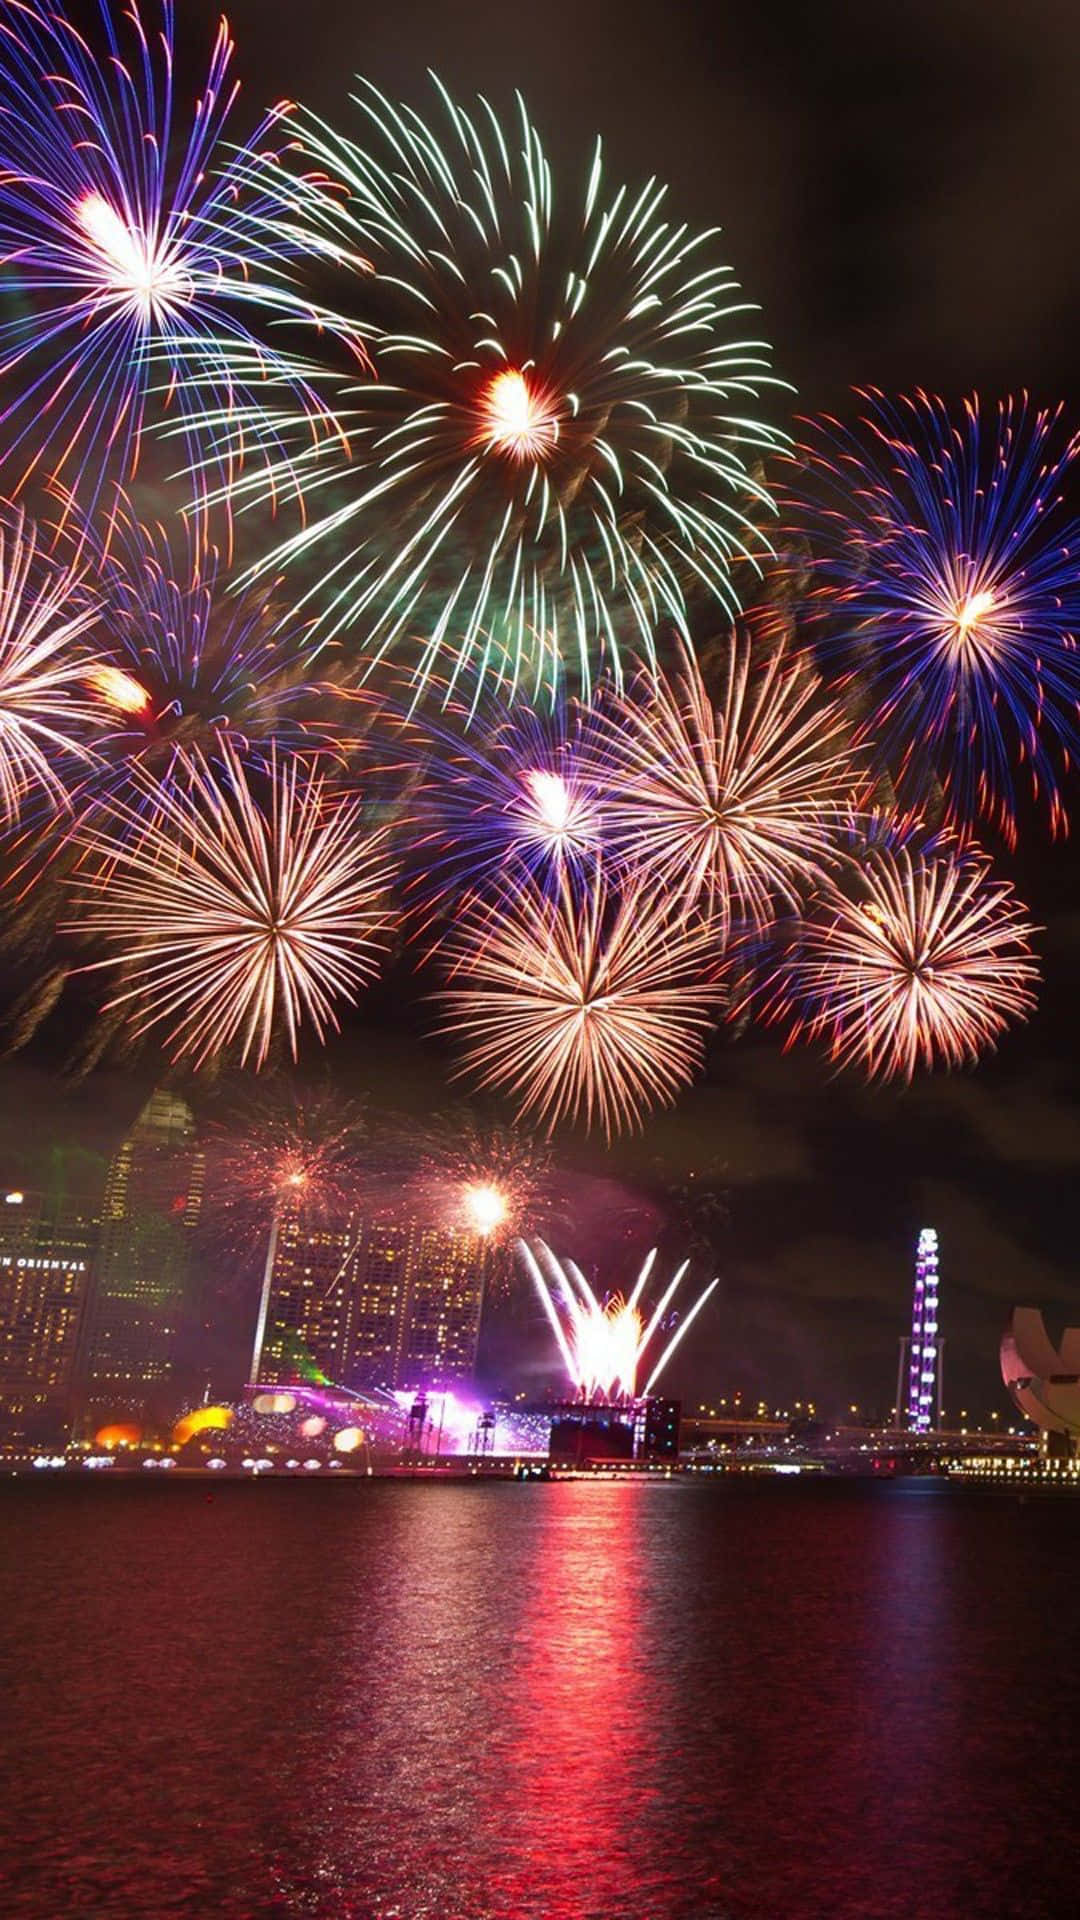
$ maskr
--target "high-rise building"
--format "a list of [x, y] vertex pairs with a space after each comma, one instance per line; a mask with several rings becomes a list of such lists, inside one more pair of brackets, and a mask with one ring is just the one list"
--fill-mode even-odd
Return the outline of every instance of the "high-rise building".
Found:
[[320, 1376], [349, 1388], [443, 1385], [470, 1375], [475, 1365], [485, 1278], [486, 1244], [479, 1234], [433, 1227], [408, 1216], [363, 1218], [353, 1213], [330, 1222], [299, 1205], [285, 1205], [279, 1222], [259, 1378], [267, 1384]]
[[319, 1376], [340, 1383], [346, 1360], [360, 1226], [353, 1213], [331, 1221], [296, 1202], [283, 1202], [276, 1232], [266, 1325], [258, 1367], [259, 1379], [266, 1384]]
[[487, 1242], [479, 1235], [458, 1228], [418, 1227], [414, 1236], [395, 1385], [440, 1387], [470, 1375], [475, 1365], [483, 1300]]
[[87, 1299], [98, 1236], [98, 1217], [92, 1201], [75, 1201], [59, 1187], [46, 1191], [7, 1190], [0, 1198], [0, 1425], [8, 1437], [44, 1435], [57, 1438], [70, 1422], [78, 1337]]
[[155, 1090], [110, 1163], [104, 1190], [100, 1243], [80, 1357], [81, 1390], [88, 1409], [139, 1412], [169, 1396], [187, 1302], [192, 1237], [201, 1212], [206, 1161], [197, 1141], [193, 1117], [186, 1101], [166, 1089]]

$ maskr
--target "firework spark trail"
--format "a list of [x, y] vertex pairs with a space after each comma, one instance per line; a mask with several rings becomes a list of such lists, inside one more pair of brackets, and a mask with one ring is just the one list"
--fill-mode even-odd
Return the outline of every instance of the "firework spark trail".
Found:
[[854, 899], [830, 880], [769, 984], [768, 1015], [789, 1022], [789, 1037], [825, 1037], [831, 1057], [841, 1066], [860, 1064], [870, 1079], [911, 1081], [918, 1067], [961, 1066], [992, 1046], [1010, 1020], [1023, 1020], [1033, 1008], [1039, 971], [1029, 945], [1033, 929], [1009, 882], [992, 879], [989, 860], [975, 849], [936, 844], [920, 854], [908, 844], [868, 849]]
[[29, 794], [39, 794], [51, 811], [69, 806], [68, 781], [78, 767], [91, 763], [88, 743], [99, 713], [88, 693], [88, 680], [95, 670], [97, 651], [90, 638], [96, 623], [96, 607], [79, 567], [54, 565], [38, 554], [36, 532], [21, 513], [0, 514], [0, 826], [14, 825]]
[[690, 649], [682, 649], [680, 670], [669, 679], [642, 676], [628, 694], [598, 707], [592, 735], [600, 751], [593, 765], [586, 754], [585, 773], [604, 797], [605, 838], [613, 857], [692, 907], [701, 900], [718, 919], [724, 941], [735, 919], [761, 930], [772, 920], [778, 901], [793, 910], [830, 861], [833, 824], [850, 800], [859, 778], [846, 747], [846, 728], [837, 706], [821, 699], [819, 678], [776, 647], [761, 665], [753, 666], [748, 640], [737, 637], [729, 650], [722, 699], [715, 706]]
[[1067, 827], [1058, 776], [1080, 749], [1080, 653], [1080, 574], [1075, 563], [1080, 527], [1063, 509], [1063, 491], [1080, 450], [1080, 439], [1063, 435], [1060, 412], [1032, 411], [1024, 399], [1004, 401], [989, 421], [972, 399], [957, 416], [925, 394], [890, 402], [873, 389], [860, 395], [868, 410], [855, 428], [829, 419], [812, 427], [792, 511], [812, 543], [810, 611], [818, 616], [818, 648], [870, 704], [865, 738], [879, 745], [903, 786], [917, 785], [928, 756], [943, 787], [952, 819], [965, 825], [981, 814], [1015, 844], [1017, 776], [1024, 775], [1055, 833]]
[[418, 1180], [422, 1204], [439, 1218], [501, 1245], [541, 1225], [552, 1206], [551, 1184], [554, 1166], [550, 1149], [526, 1132], [463, 1106], [436, 1116], [423, 1128], [410, 1121], [400, 1140], [401, 1155]]
[[[655, 627], [666, 620], [684, 629], [690, 588], [735, 606], [734, 566], [755, 572], [766, 545], [757, 523], [773, 506], [756, 472], [759, 456], [785, 438], [752, 416], [763, 392], [776, 386], [761, 341], [738, 337], [737, 320], [750, 309], [715, 249], [715, 232], [696, 232], [665, 217], [665, 189], [652, 180], [638, 192], [606, 182], [598, 142], [583, 198], [557, 193], [539, 136], [519, 98], [517, 125], [504, 131], [485, 100], [470, 115], [438, 87], [448, 138], [362, 82], [363, 130], [355, 140], [302, 111], [294, 122], [308, 179], [297, 191], [294, 235], [306, 224], [314, 245], [370, 259], [375, 271], [358, 324], [379, 377], [360, 386], [328, 375], [334, 417], [346, 436], [311, 435], [309, 419], [283, 401], [273, 425], [287, 453], [238, 477], [230, 498], [244, 504], [296, 481], [307, 508], [306, 525], [258, 564], [274, 568], [303, 559], [319, 567], [320, 624], [328, 636], [360, 625], [375, 657], [419, 642], [418, 685], [436, 675], [450, 686], [466, 665], [513, 695], [550, 699], [567, 669], [587, 688], [602, 661], [618, 676], [625, 651], [652, 656]], [[207, 416], [207, 430], [223, 438], [259, 428], [242, 409]]]
[[[15, 315], [0, 322], [0, 373], [21, 386], [2, 416], [10, 441], [30, 472], [67, 476], [91, 511], [110, 463], [121, 480], [133, 471], [152, 389], [179, 416], [194, 465], [222, 448], [196, 438], [195, 418], [208, 404], [259, 418], [257, 391], [271, 376], [284, 382], [299, 415], [323, 413], [311, 387], [250, 329], [270, 319], [316, 320], [341, 335], [345, 328], [302, 296], [292, 279], [300, 250], [289, 238], [288, 199], [276, 191], [275, 153], [287, 140], [282, 107], [269, 114], [244, 150], [228, 149], [224, 135], [238, 90], [229, 73], [234, 48], [224, 19], [219, 25], [204, 86], [183, 145], [174, 116], [173, 0], [150, 1], [161, 25], [150, 30], [133, 0], [116, 26], [111, 0], [100, 0], [101, 59], [73, 23], [46, 0], [11, 0], [0, 23], [0, 255], [8, 290], [24, 296]], [[245, 457], [247, 436], [241, 431], [218, 466], [218, 478], [229, 477]]]
[[383, 931], [389, 918], [384, 896], [392, 875], [385, 831], [367, 832], [358, 799], [331, 799], [321, 773], [295, 761], [280, 767], [272, 754], [269, 804], [261, 804], [232, 748], [224, 748], [220, 772], [198, 752], [187, 755], [184, 776], [163, 784], [138, 768], [133, 775], [143, 806], [112, 802], [78, 833], [91, 867], [76, 876], [80, 930], [100, 937], [115, 951], [101, 966], [121, 965], [129, 983], [110, 1005], [135, 1004], [138, 1032], [166, 1023], [175, 1058], [191, 1054], [197, 1066], [238, 1044], [241, 1061], [264, 1065], [275, 1029], [282, 1028], [295, 1058], [301, 1022], [308, 1020], [321, 1040], [336, 1021], [334, 1001], [349, 1001], [376, 974]]
[[600, 857], [603, 835], [603, 808], [600, 788], [585, 768], [591, 714], [559, 702], [552, 713], [540, 713], [522, 704], [470, 727], [468, 712], [454, 710], [455, 729], [424, 716], [420, 742], [430, 741], [433, 748], [413, 806], [414, 844], [422, 861], [414, 889], [436, 909], [465, 887], [480, 888], [526, 866], [540, 885], [556, 894], [567, 874], [577, 880]]
[[[636, 1397], [639, 1373], [690, 1264], [683, 1261], [645, 1324], [639, 1305], [655, 1264], [656, 1248], [647, 1257], [628, 1299], [617, 1293], [602, 1302], [574, 1260], [560, 1260], [543, 1240], [537, 1240], [534, 1247], [519, 1239], [518, 1252], [538, 1292], [574, 1390], [588, 1401]], [[690, 1312], [665, 1339], [652, 1365], [643, 1393], [650, 1393], [676, 1349], [719, 1283], [715, 1277], [699, 1296]]]
[[329, 716], [326, 699], [312, 672], [309, 626], [278, 604], [272, 580], [239, 596], [228, 594], [226, 569], [220, 551], [186, 526], [178, 531], [140, 521], [122, 493], [110, 520], [107, 549], [94, 524], [85, 522], [65, 503], [79, 552], [92, 558], [94, 583], [100, 599], [100, 642], [103, 658], [87, 679], [97, 700], [103, 764], [99, 784], [121, 788], [131, 760], [141, 760], [164, 780], [180, 749], [196, 748], [215, 759], [226, 742], [246, 764], [268, 764], [271, 746], [331, 750], [337, 743], [340, 715]]
[[606, 1135], [638, 1126], [645, 1110], [671, 1102], [699, 1065], [720, 997], [715, 932], [708, 921], [675, 914], [644, 881], [614, 891], [597, 871], [582, 890], [565, 885], [554, 899], [525, 874], [493, 904], [477, 898], [459, 914], [442, 947], [454, 981], [437, 996], [447, 1011], [441, 1029], [463, 1041], [463, 1068], [483, 1086], [507, 1089], [549, 1134], [562, 1119], [601, 1125]]

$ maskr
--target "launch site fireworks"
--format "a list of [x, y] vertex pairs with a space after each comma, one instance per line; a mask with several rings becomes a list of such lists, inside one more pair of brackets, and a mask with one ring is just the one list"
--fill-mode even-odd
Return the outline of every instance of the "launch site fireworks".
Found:
[[[417, 969], [460, 1070], [539, 1128], [631, 1129], [689, 1085], [726, 1010], [757, 1008], [879, 1080], [974, 1060], [1032, 1008], [1037, 977], [1027, 911], [970, 836], [980, 818], [1010, 850], [1029, 799], [1060, 832], [1078, 739], [1077, 543], [1060, 498], [1077, 446], [1056, 413], [863, 395], [861, 421], [811, 423], [790, 455], [777, 381], [717, 235], [687, 226], [648, 166], [642, 185], [612, 181], [599, 140], [557, 172], [528, 111], [436, 96], [429, 115], [360, 81], [339, 126], [279, 105], [245, 139], [224, 23], [198, 100], [175, 97], [172, 0], [92, 11], [84, 33], [44, 0], [25, 0], [0, 22], [0, 368], [6, 461], [0, 476], [0, 868], [19, 907], [47, 868], [35, 930], [39, 1011], [12, 1024], [22, 1037], [48, 1016], [70, 967], [103, 979], [114, 1025], [200, 1067], [264, 1064], [330, 1037], [383, 968]], [[497, 1172], [469, 1180], [480, 1231], [506, 1236]]]

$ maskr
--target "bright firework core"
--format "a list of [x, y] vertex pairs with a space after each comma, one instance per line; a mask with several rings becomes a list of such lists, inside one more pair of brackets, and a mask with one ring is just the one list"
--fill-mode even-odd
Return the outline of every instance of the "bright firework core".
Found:
[[[664, 1368], [719, 1281], [715, 1277], [699, 1296], [688, 1314], [673, 1324], [672, 1303], [690, 1262], [683, 1261], [646, 1320], [642, 1299], [656, 1259], [655, 1248], [648, 1254], [628, 1299], [617, 1293], [602, 1302], [572, 1259], [559, 1260], [545, 1242], [538, 1240], [533, 1248], [521, 1240], [517, 1247], [539, 1294], [575, 1391], [586, 1402], [631, 1400], [651, 1393]], [[643, 1386], [639, 1386], [638, 1375], [655, 1345], [656, 1356]]]
[[150, 704], [150, 696], [144, 687], [131, 675], [122, 669], [107, 663], [94, 664], [87, 674], [88, 682], [107, 704], [122, 713], [134, 714], [145, 711]]
[[484, 1238], [496, 1231], [508, 1218], [509, 1209], [507, 1200], [503, 1193], [494, 1184], [477, 1184], [467, 1186], [464, 1195], [464, 1205], [470, 1226]]
[[539, 461], [551, 452], [558, 438], [558, 421], [549, 404], [531, 390], [523, 374], [515, 370], [506, 370], [497, 374], [487, 383], [480, 397], [479, 409], [482, 425], [479, 438], [488, 446], [506, 453], [518, 461]]
[[102, 258], [104, 293], [125, 300], [145, 323], [191, 297], [190, 278], [179, 264], [170, 245], [161, 245], [155, 237], [133, 230], [103, 196], [92, 193], [79, 202], [76, 211], [78, 223]]

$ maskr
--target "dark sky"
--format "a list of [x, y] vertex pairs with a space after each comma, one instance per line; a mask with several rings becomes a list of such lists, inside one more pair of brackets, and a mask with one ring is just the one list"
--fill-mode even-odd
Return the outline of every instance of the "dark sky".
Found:
[[[1080, 119], [1075, 110], [1080, 18], [1070, 0], [907, 0], [905, 5], [610, 4], [608, 0], [552, 0], [540, 9], [406, 1], [366, 8], [337, 0], [234, 0], [228, 9], [250, 112], [287, 93], [344, 120], [352, 70], [424, 108], [432, 101], [425, 68], [434, 66], [454, 91], [482, 90], [502, 109], [520, 86], [560, 175], [579, 172], [595, 132], [603, 131], [611, 174], [669, 179], [672, 212], [725, 229], [728, 255], [747, 293], [760, 302], [777, 369], [800, 390], [792, 410], [840, 409], [852, 383], [985, 395], [1027, 387], [1039, 401], [1080, 400], [1074, 366], [1080, 302]], [[1024, 851], [1010, 870], [1041, 924], [1047, 983], [1042, 1012], [978, 1073], [872, 1092], [759, 1034], [716, 1044], [705, 1082], [612, 1158], [569, 1146], [566, 1157], [630, 1181], [660, 1154], [671, 1167], [717, 1158], [725, 1164], [731, 1210], [718, 1299], [681, 1381], [690, 1395], [746, 1388], [888, 1405], [918, 1228], [933, 1223], [941, 1235], [951, 1408], [1003, 1406], [995, 1349], [1007, 1308], [1018, 1299], [1045, 1305], [1052, 1327], [1080, 1314], [1074, 1275], [1072, 1204], [1080, 1158], [1073, 986], [1080, 954], [1080, 906], [1068, 847]], [[142, 1082], [113, 1074], [68, 1095], [37, 1066], [5, 1068], [2, 1149], [18, 1160], [33, 1116], [35, 1137], [70, 1129], [107, 1145], [137, 1103]], [[386, 1002], [366, 1014], [339, 1056], [343, 1075], [419, 1108], [445, 1102], [442, 1056], [405, 1029], [387, 1033]], [[208, 0], [180, 0], [187, 52], [199, 51], [217, 10]]]

